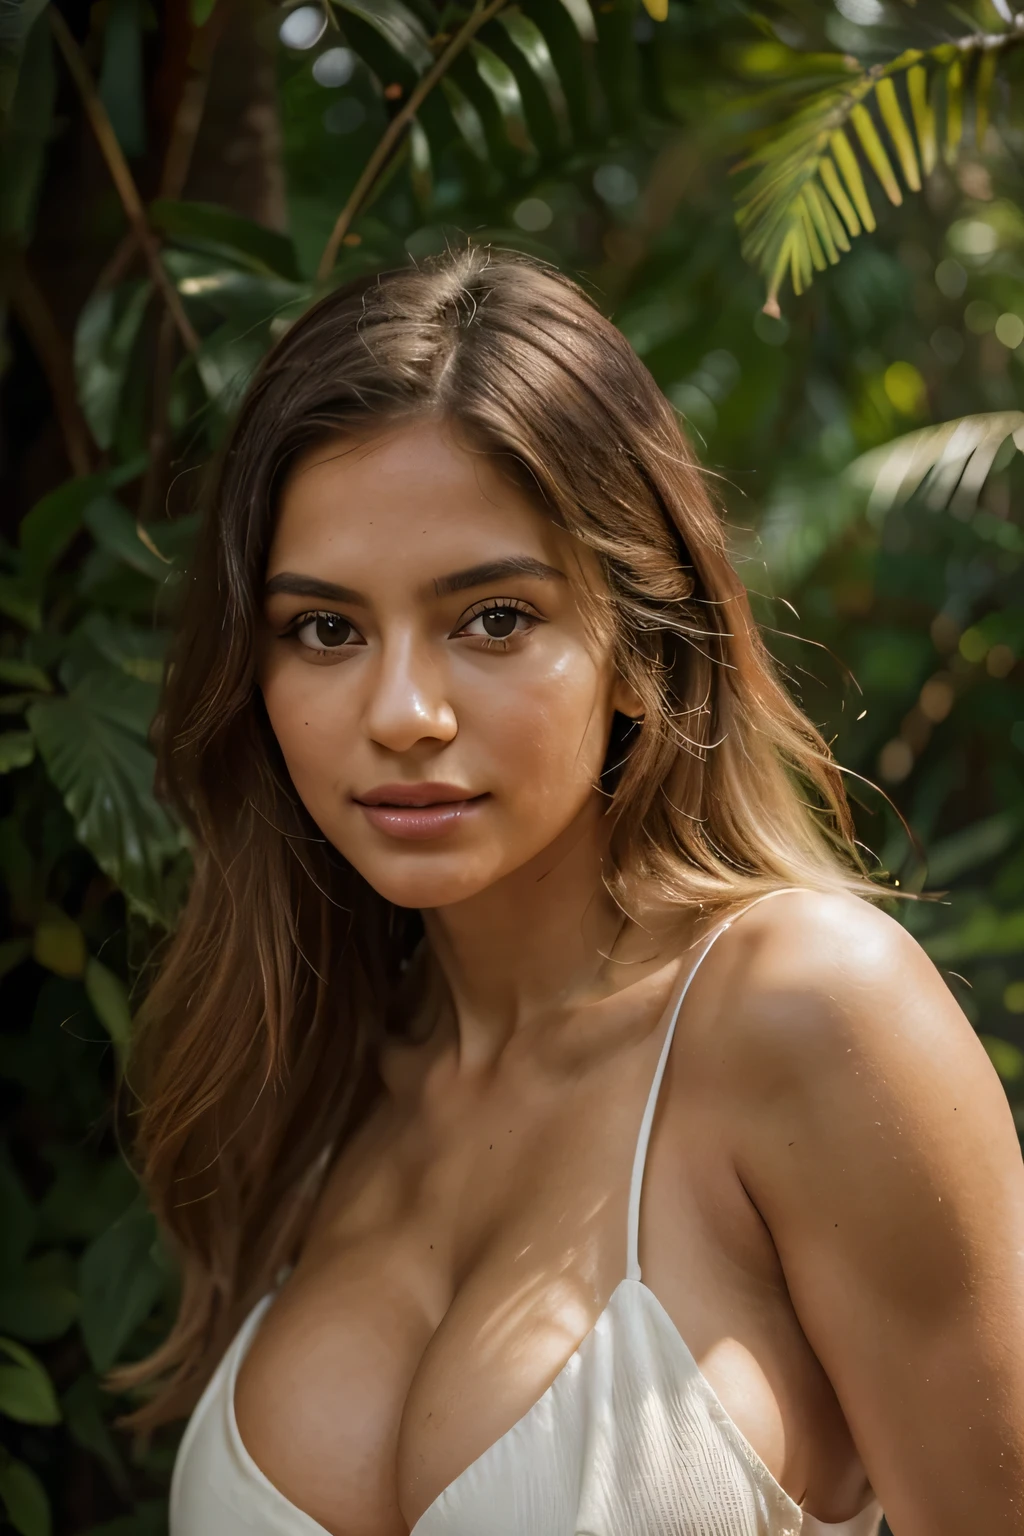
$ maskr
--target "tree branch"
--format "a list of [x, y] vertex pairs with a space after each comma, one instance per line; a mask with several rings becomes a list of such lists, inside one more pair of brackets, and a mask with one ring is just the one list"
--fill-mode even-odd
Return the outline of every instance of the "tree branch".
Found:
[[391, 121], [367, 162], [337, 220], [322, 255], [317, 272], [317, 281], [325, 281], [333, 270], [342, 241], [380, 171], [406, 128], [433, 87], [442, 77], [450, 65], [485, 23], [491, 19], [506, 4], [506, 0], [490, 0], [469, 17], [431, 68], [418, 82], [406, 103]]
[[88, 426], [78, 404], [73, 365], [64, 339], [42, 291], [35, 282], [20, 251], [10, 250], [7, 255], [12, 306], [36, 354], [47, 380], [53, 401], [55, 414], [61, 429], [70, 466], [76, 476], [87, 476], [94, 467], [95, 447]]
[[53, 33], [80, 94], [87, 115], [137, 241], [144, 255], [155, 285], [171, 314], [184, 344], [192, 354], [199, 350], [200, 340], [186, 314], [178, 293], [170, 279], [161, 259], [157, 240], [149, 226], [139, 193], [108, 116], [77, 43], [56, 7], [51, 5], [48, 12]]

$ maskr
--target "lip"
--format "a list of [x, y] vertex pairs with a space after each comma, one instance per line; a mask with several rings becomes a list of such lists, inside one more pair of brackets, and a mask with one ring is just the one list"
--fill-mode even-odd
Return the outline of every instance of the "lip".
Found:
[[368, 821], [378, 830], [395, 838], [411, 840], [426, 840], [443, 835], [476, 815], [484, 802], [489, 798], [488, 794], [470, 795], [464, 787], [442, 783], [425, 782], [416, 784], [389, 784], [377, 786], [361, 795], [352, 797]]

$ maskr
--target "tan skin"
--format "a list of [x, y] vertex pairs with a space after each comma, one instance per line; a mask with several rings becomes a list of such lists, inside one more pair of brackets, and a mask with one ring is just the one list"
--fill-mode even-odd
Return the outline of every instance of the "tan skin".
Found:
[[[238, 1377], [235, 1405], [241, 1437], [256, 1463], [287, 1498], [336, 1536], [405, 1536], [442, 1490], [537, 1401], [595, 1322], [625, 1270], [626, 1197], [635, 1137], [670, 1007], [708, 927], [687, 911], [626, 921], [600, 884], [608, 827], [596, 787], [614, 711], [640, 708], [582, 622], [578, 591], [601, 584], [597, 564], [449, 427], [427, 420], [309, 453], [288, 481], [268, 563], [268, 585], [288, 572], [306, 579], [267, 596], [259, 680], [297, 792], [329, 840], [391, 901], [423, 910], [429, 947], [451, 1000], [424, 985], [418, 994], [427, 1040], [386, 1054], [384, 1099], [332, 1168], [296, 1269], [262, 1323]], [[642, 1272], [750, 1445], [789, 1494], [822, 1521], [848, 1520], [877, 1492], [897, 1536], [1008, 1536], [1024, 1527], [1024, 1173], [1006, 1098], [975, 1035], [932, 965], [900, 926], [854, 897], [790, 893], [760, 904], [722, 937], [686, 997], [659, 1105], [644, 1184], [640, 1249]], [[377, 829], [353, 797], [382, 782], [444, 780], [488, 797], [442, 836], [410, 842]], [[562, 573], [520, 572], [438, 595], [435, 578], [522, 555]], [[316, 596], [313, 579], [357, 592], [359, 599]]]

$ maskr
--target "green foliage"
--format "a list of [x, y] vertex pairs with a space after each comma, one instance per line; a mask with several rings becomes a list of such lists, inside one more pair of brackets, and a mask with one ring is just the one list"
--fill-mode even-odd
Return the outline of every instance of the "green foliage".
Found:
[[1021, 42], [1020, 30], [1009, 22], [1003, 34], [979, 33], [928, 49], [908, 48], [890, 62], [861, 69], [855, 60], [840, 56], [820, 61], [838, 71], [847, 68], [851, 76], [816, 93], [779, 127], [766, 134], [745, 165], [758, 171], [739, 196], [737, 214], [745, 254], [768, 279], [768, 310], [778, 313], [778, 289], [788, 274], [798, 296], [811, 284], [814, 270], [823, 271], [851, 249], [850, 240], [877, 227], [863, 172], [868, 169], [893, 205], [903, 203], [903, 187], [917, 193], [942, 158], [953, 164], [964, 140], [965, 100], [972, 109], [975, 146], [983, 147], [989, 120], [993, 80], [999, 54], [1016, 48]]
[[[274, 229], [225, 203], [162, 195], [145, 208], [163, 266], [199, 344], [177, 337], [151, 263], [124, 253], [112, 199], [92, 218], [102, 236], [62, 357], [88, 441], [88, 474], [35, 486], [0, 557], [0, 861], [10, 932], [0, 943], [0, 1091], [11, 1133], [0, 1167], [0, 1404], [10, 1454], [0, 1453], [0, 1496], [17, 1531], [157, 1536], [175, 1434], [134, 1446], [111, 1423], [130, 1404], [99, 1385], [111, 1363], [141, 1357], [163, 1336], [175, 1302], [175, 1280], [113, 1130], [113, 1101], [144, 963], [181, 902], [190, 864], [183, 836], [155, 795], [149, 734], [177, 592], [195, 527], [190, 487], [266, 348], [327, 284], [423, 256], [465, 236], [532, 251], [578, 276], [631, 339], [691, 431], [732, 515], [742, 567], [781, 665], [844, 765], [868, 856], [906, 891], [948, 893], [898, 910], [957, 990], [1024, 1125], [1024, 537], [1017, 495], [1024, 473], [1024, 192], [1015, 151], [1015, 40], [980, 2], [977, 28], [951, 15], [949, 36], [904, 7], [862, 26], [811, 0], [783, 0], [746, 22], [728, 0], [656, 1], [523, 0], [490, 14], [428, 93], [363, 193], [355, 196], [376, 148], [479, 8], [433, 0], [336, 0], [311, 47], [275, 46], [273, 102], [286, 220]], [[45, 12], [30, 5], [15, 49], [21, 71], [0, 150], [2, 231], [16, 248], [29, 245], [37, 204], [64, 230], [67, 188], [49, 148], [85, 128], [72, 114], [53, 120], [54, 62]], [[121, 149], [134, 156], [159, 121], [144, 29], [159, 17], [131, 0], [95, 11], [88, 57]], [[787, 276], [804, 296], [786, 318], [761, 313], [760, 273], [774, 298]], [[348, 222], [324, 276], [317, 276], [342, 209]], [[193, 26], [219, 23], [209, 0], [191, 0]], [[877, 192], [896, 204], [927, 183], [927, 194], [883, 218]], [[736, 151], [747, 155], [735, 231]]]

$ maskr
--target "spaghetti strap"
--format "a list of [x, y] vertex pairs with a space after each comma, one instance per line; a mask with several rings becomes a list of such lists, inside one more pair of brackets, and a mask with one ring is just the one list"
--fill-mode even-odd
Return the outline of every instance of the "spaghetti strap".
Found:
[[767, 899], [797, 890], [806, 892], [806, 888], [787, 886], [762, 894], [714, 928], [689, 972], [676, 1000], [656, 1067], [640, 1127], [634, 1156], [630, 1187], [627, 1220], [627, 1279], [640, 1281], [641, 1277], [638, 1250], [641, 1195], [649, 1141], [660, 1088], [680, 1011], [691, 984], [704, 960], [720, 936], [748, 911]]

